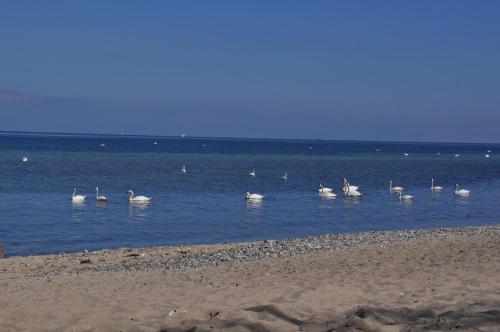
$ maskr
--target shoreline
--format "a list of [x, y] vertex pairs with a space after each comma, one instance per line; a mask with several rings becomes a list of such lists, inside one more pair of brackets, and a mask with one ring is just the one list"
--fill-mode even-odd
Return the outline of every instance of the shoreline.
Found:
[[93, 252], [34, 256], [18, 256], [0, 259], [0, 324], [3, 331], [172, 331], [379, 331], [420, 330], [497, 331], [500, 327], [500, 225], [394, 231], [332, 234], [294, 239], [194, 246], [106, 249]]
[[124, 251], [141, 251], [183, 248], [204, 248], [208, 249], [213, 248], [242, 246], [273, 242], [277, 243], [302, 241], [306, 242], [324, 238], [337, 238], [342, 241], [352, 238], [354, 239], [358, 237], [360, 241], [364, 238], [368, 239], [372, 234], [372, 237], [395, 235], [395, 241], [405, 239], [401, 237], [407, 236], [410, 238], [422, 236], [450, 236], [464, 232], [464, 235], [490, 231], [500, 233], [500, 222], [496, 224], [483, 224], [468, 226], [435, 227], [429, 228], [407, 228], [391, 230], [375, 230], [352, 232], [325, 233], [313, 235], [289, 237], [274, 239], [261, 239], [245, 241], [236, 241], [197, 243], [187, 243], [166, 244], [143, 246], [123, 246], [93, 249], [74, 250], [57, 252], [49, 252], [18, 254], [8, 254], [8, 250], [6, 252], [4, 243], [0, 240], [0, 248], [5, 256], [0, 256], [0, 259], [6, 259], [20, 257], [38, 257], [78, 255], [80, 253], [84, 253], [93, 254], [101, 252]]
[[314, 236], [301, 237], [278, 240], [264, 240], [245, 242], [233, 242], [213, 244], [180, 245], [170, 246], [158, 246], [134, 248], [128, 247], [50, 254], [18, 256], [10, 256], [0, 259], [0, 267], [4, 266], [2, 276], [14, 272], [19, 272], [18, 267], [22, 266], [21, 270], [31, 276], [40, 277], [61, 274], [76, 274], [84, 272], [112, 272], [127, 271], [183, 269], [209, 267], [214, 267], [231, 263], [239, 263], [263, 260], [284, 258], [324, 251], [341, 250], [348, 250], [370, 246], [380, 246], [407, 241], [423, 239], [442, 239], [454, 237], [487, 236], [500, 236], [500, 224], [494, 225], [417, 229], [347, 233], [332, 233]]

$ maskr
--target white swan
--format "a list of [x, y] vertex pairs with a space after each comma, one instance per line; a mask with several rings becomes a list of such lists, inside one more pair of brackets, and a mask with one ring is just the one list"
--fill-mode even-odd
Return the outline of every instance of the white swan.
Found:
[[485, 158], [490, 158], [490, 154], [485, 154]]
[[349, 188], [349, 191], [358, 191], [358, 186], [351, 185], [349, 184], [347, 179], [344, 176], [343, 180], [344, 184], [343, 186], [343, 190], [345, 193], [345, 189], [348, 188]]
[[404, 155], [404, 156], [408, 156], [410, 154], [405, 152]]
[[281, 178], [282, 180], [287, 181], [288, 180], [288, 176], [286, 172]]
[[399, 186], [394, 186], [393, 188], [393, 184], [392, 180], [389, 181], [390, 187], [390, 192], [399, 192], [403, 191], [404, 188]]
[[256, 175], [255, 167], [249, 174], [250, 176], [255, 177]]
[[102, 202], [106, 202], [107, 201], [107, 197], [103, 196], [104, 195], [99, 195], [99, 189], [100, 188], [96, 187], [96, 201]]
[[21, 159], [22, 162], [28, 162], [28, 160], [29, 160], [27, 156], [23, 156]]
[[75, 203], [81, 203], [85, 201], [86, 197], [85, 195], [76, 195], [76, 193], [77, 189], [75, 188], [73, 189], [72, 202]]
[[461, 156], [459, 154], [455, 154], [455, 155], [453, 156], [457, 158]]
[[141, 196], [134, 196], [134, 192], [132, 190], [128, 190], [129, 198], [129, 202], [138, 203], [144, 203], [148, 202], [152, 199], [151, 197]]
[[335, 193], [331, 192], [326, 192], [322, 193], [319, 193], [319, 196], [322, 198], [335, 198], [337, 195]]
[[319, 185], [319, 187], [318, 192], [320, 193], [324, 193], [331, 192], [334, 190], [332, 188], [328, 188], [323, 186], [321, 182]]
[[251, 194], [250, 192], [246, 192], [245, 198], [248, 200], [261, 200], [265, 197], [263, 195], [259, 194]]
[[395, 194], [399, 194], [399, 200], [413, 200], [414, 197], [411, 195], [407, 195], [409, 194], [402, 195], [402, 191], [400, 191]]
[[184, 164], [181, 168], [181, 172], [184, 173], [188, 172], [187, 171], [187, 169], [185, 165]]
[[351, 187], [356, 187], [354, 186], [350, 186], [348, 182], [347, 181], [343, 188], [344, 194], [347, 197], [361, 197], [363, 194], [360, 192], [354, 189], [351, 189]]
[[468, 196], [470, 192], [471, 191], [464, 189], [460, 189], [459, 191], [459, 186], [460, 185], [456, 184], [455, 191], [454, 190], [455, 195], [462, 196]]
[[433, 191], [439, 191], [443, 190], [443, 187], [439, 186], [434, 186], [434, 178], [431, 178], [431, 185], [430, 189]]

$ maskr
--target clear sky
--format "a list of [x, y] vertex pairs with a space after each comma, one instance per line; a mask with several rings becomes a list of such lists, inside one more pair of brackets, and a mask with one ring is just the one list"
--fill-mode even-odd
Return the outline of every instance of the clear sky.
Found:
[[500, 142], [500, 1], [403, 1], [55, 1], [0, 1], [0, 130], [139, 134], [244, 137], [435, 141]]

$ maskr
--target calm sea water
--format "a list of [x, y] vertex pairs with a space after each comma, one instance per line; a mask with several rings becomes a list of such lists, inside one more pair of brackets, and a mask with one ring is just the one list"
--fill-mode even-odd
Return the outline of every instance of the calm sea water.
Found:
[[[324, 233], [500, 223], [500, 162], [500, 145], [456, 144], [423, 144], [325, 141], [208, 139], [99, 136], [54, 136], [1, 134], [0, 142], [0, 241], [4, 243], [7, 255], [62, 252], [124, 246], [144, 246], [187, 243], [205, 243], [293, 237]], [[320, 199], [317, 190], [320, 181], [340, 194], [343, 175], [366, 195], [360, 199]], [[388, 180], [407, 188], [406, 192], [415, 196], [414, 202], [399, 202], [388, 191]], [[147, 206], [129, 205], [126, 192], [131, 187], [137, 194], [153, 196], [152, 202]], [[74, 186], [88, 197], [84, 205], [72, 205], [71, 196]], [[243, 198], [246, 191], [261, 193], [267, 197], [259, 204], [248, 202]], [[472, 191], [468, 198], [456, 198], [451, 187], [456, 183]], [[101, 205], [95, 202], [95, 185], [100, 187], [110, 202]], [[429, 189], [432, 175], [438, 184], [445, 187], [442, 193], [432, 193]], [[254, 167], [258, 175], [254, 178], [247, 175]], [[26, 164], [19, 160], [24, 154], [30, 158]], [[182, 174], [180, 169], [185, 163], [188, 173]], [[286, 171], [289, 179], [285, 182], [280, 178]], [[486, 150], [492, 150], [490, 158], [485, 158]]]

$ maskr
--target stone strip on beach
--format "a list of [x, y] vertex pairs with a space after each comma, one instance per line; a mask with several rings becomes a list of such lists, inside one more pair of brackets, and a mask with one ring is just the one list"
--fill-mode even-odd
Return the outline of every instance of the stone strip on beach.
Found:
[[[422, 239], [437, 239], [455, 237], [482, 236], [491, 236], [500, 235], [500, 224], [479, 226], [424, 229], [412, 230], [378, 231], [354, 233], [342, 233], [278, 240], [267, 240], [244, 243], [235, 243], [183, 246], [173, 247], [169, 246], [142, 248], [130, 248], [108, 249], [89, 252], [88, 251], [64, 254], [19, 257], [23, 265], [22, 269], [32, 276], [44, 277], [61, 273], [103, 272], [149, 270], [163, 270], [207, 267], [242, 262], [290, 257], [319, 251], [358, 248], [362, 246], [381, 246], [402, 241]], [[9, 269], [8, 265], [4, 267], [3, 272], [8, 274]], [[57, 261], [65, 263], [57, 265]]]

